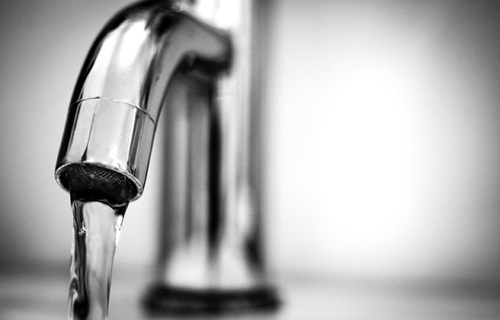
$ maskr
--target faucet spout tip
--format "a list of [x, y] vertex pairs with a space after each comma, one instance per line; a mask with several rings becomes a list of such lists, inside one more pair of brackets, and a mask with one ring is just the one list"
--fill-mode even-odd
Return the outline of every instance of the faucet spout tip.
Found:
[[58, 177], [58, 181], [65, 189], [69, 190], [72, 196], [80, 199], [84, 199], [90, 201], [105, 201], [114, 204], [125, 204], [129, 202], [137, 196], [138, 192], [136, 185], [133, 183], [123, 174], [107, 168], [91, 164], [74, 164], [68, 165]]

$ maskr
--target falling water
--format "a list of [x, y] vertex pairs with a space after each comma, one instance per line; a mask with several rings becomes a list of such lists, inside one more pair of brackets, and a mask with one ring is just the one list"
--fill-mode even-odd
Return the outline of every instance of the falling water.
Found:
[[72, 195], [72, 206], [74, 218], [74, 241], [72, 249], [71, 270], [71, 278], [69, 294], [69, 309], [68, 320], [103, 320], [108, 319], [108, 310], [112, 268], [115, 250], [124, 216], [128, 203], [120, 205], [111, 205], [105, 202], [80, 200]]

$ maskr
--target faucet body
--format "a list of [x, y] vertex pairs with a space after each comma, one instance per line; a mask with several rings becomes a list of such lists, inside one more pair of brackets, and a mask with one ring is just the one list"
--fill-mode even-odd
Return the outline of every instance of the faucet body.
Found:
[[84, 198], [115, 203], [126, 203], [137, 199], [143, 194], [156, 129], [163, 109], [165, 130], [164, 201], [165, 212], [160, 215], [160, 241], [155, 282], [146, 298], [147, 307], [155, 311], [178, 309], [189, 311], [194, 309], [209, 310], [273, 307], [278, 303], [276, 293], [268, 281], [264, 264], [262, 237], [262, 221], [255, 189], [250, 181], [252, 167], [251, 132], [252, 105], [258, 100], [251, 86], [256, 78], [251, 65], [256, 58], [250, 49], [253, 40], [251, 20], [255, 7], [252, 2], [231, 0], [240, 22], [225, 30], [195, 18], [197, 7], [178, 1], [146, 1], [135, 4], [118, 13], [104, 28], [95, 41], [82, 68], [71, 101], [55, 172], [56, 178], [61, 187]]

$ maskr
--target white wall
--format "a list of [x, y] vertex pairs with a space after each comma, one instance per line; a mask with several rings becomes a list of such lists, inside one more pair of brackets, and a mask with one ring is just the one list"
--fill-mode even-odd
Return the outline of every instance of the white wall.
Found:
[[313, 271], [318, 273], [498, 277], [500, 211], [499, 182], [500, 130], [499, 55], [500, 6], [491, 1], [280, 1], [277, 7], [271, 73], [271, 112], [274, 121], [271, 129], [270, 210], [275, 216], [277, 261], [281, 268]]
[[[492, 1], [297, 1], [275, 2], [270, 34], [273, 40], [269, 62], [269, 87], [267, 161], [267, 210], [272, 232], [269, 238], [273, 264], [278, 271], [326, 276], [345, 275], [500, 277], [499, 207], [500, 95], [500, 7]], [[2, 111], [0, 118], [0, 265], [53, 262], [66, 263], [69, 256], [72, 223], [68, 196], [54, 182], [53, 171], [71, 92], [82, 62], [95, 35], [110, 16], [130, 1], [8, 0], [0, 3], [0, 107]], [[154, 256], [158, 164], [154, 156], [145, 196], [131, 205], [124, 223], [116, 264], [149, 264]]]

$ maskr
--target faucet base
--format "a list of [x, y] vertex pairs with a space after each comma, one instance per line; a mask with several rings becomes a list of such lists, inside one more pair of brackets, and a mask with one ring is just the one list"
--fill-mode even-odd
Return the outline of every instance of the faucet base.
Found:
[[190, 314], [228, 314], [243, 313], [263, 311], [271, 312], [277, 309], [281, 303], [277, 290], [273, 287], [262, 287], [245, 290], [216, 290], [212, 289], [200, 290], [180, 288], [160, 284], [150, 287], [143, 301], [145, 309], [152, 315], [169, 314], [185, 315]]

